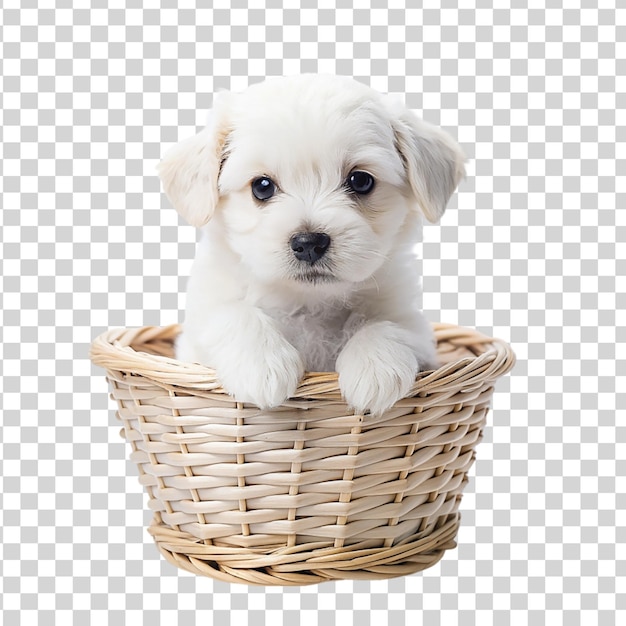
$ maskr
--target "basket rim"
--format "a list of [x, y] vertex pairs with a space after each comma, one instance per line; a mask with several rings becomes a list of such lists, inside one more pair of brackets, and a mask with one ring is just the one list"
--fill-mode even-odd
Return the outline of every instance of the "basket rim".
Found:
[[[182, 324], [173, 324], [166, 326], [148, 326], [132, 328], [112, 328], [97, 336], [91, 344], [89, 356], [92, 362], [110, 372], [121, 372], [143, 377], [167, 389], [187, 389], [192, 393], [201, 392], [228, 395], [221, 385], [214, 369], [200, 364], [180, 361], [174, 358], [138, 351], [133, 346], [162, 342], [173, 342], [182, 329]], [[511, 346], [503, 340], [485, 335], [476, 330], [447, 323], [433, 323], [432, 327], [437, 341], [446, 341], [466, 346], [477, 346], [485, 350], [480, 355], [473, 357], [464, 357], [446, 364], [437, 369], [418, 373], [410, 395], [480, 386], [493, 381], [509, 372], [515, 364], [516, 358]], [[299, 385], [293, 398], [303, 398], [321, 394], [340, 394], [337, 372], [306, 372]]]

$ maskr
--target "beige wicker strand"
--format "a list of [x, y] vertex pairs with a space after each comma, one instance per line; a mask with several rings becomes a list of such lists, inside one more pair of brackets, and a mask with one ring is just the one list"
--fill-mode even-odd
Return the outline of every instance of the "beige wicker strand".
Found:
[[[239, 499], [239, 511], [245, 513], [248, 509], [247, 503], [245, 498]], [[241, 526], [243, 536], [250, 536], [250, 529], [248, 523], [242, 523]], [[237, 476], [238, 488], [244, 488], [246, 485], [245, 477], [241, 476]], [[241, 465], [245, 464], [245, 454], [237, 454], [237, 464]], [[244, 426], [244, 418], [240, 417], [237, 417], [237, 426]], [[237, 410], [241, 411], [244, 407], [243, 403], [236, 403]], [[244, 437], [238, 436], [236, 440], [239, 443], [243, 443]]]
[[[352, 491], [346, 492], [344, 491], [340, 493], [338, 501], [345, 504], [350, 503], [352, 496]], [[352, 481], [354, 476], [354, 468], [345, 468], [342, 479], [345, 481]], [[348, 520], [347, 516], [343, 515], [337, 516], [336, 526], [345, 526]], [[340, 548], [344, 546], [345, 539], [342, 537], [335, 537], [334, 547]], [[348, 456], [353, 456], [358, 455], [359, 445], [349, 447], [348, 452]], [[359, 435], [361, 432], [361, 423], [352, 429], [350, 435]]]
[[[418, 415], [422, 413], [423, 407], [418, 405], [413, 412], [416, 415], [415, 420], [411, 426], [410, 434], [415, 435], [418, 431], [420, 426], [420, 422]], [[415, 444], [408, 444], [404, 456], [410, 458], [413, 454], [415, 450]], [[400, 491], [395, 495], [394, 503], [400, 503], [404, 496], [405, 491]], [[405, 481], [410, 471], [406, 470], [402, 470], [399, 474], [398, 479], [403, 481]], [[388, 519], [388, 526], [396, 526], [399, 521], [398, 517]], [[393, 538], [386, 538], [383, 547], [387, 548], [393, 546]], [[426, 397], [424, 391], [417, 394], [421, 397]]]
[[[123, 423], [123, 429], [120, 434], [130, 445], [132, 451], [131, 456], [136, 456], [139, 452], [136, 442], [132, 438], [128, 436], [133, 430], [127, 418], [125, 417], [126, 413], [123, 409], [127, 408], [126, 407], [123, 400], [118, 401], [119, 407], [123, 410], [116, 413], [117, 418]], [[139, 475], [139, 482], [144, 485], [150, 499], [151, 500], [155, 499], [152, 486], [148, 484], [146, 473], [141, 463], [137, 463]], [[110, 372], [106, 377], [112, 390], [112, 395], [115, 399], [115, 390], [118, 389], [118, 381]], [[155, 510], [155, 519], [159, 525], [163, 523], [160, 512]]]
[[[130, 372], [147, 377], [159, 384], [191, 389], [201, 392], [205, 390], [220, 393], [224, 393], [212, 369], [201, 365], [181, 362], [171, 358], [173, 341], [180, 331], [179, 324], [161, 328], [149, 327], [138, 329], [113, 329], [96, 338], [92, 344], [91, 355], [93, 361], [106, 369]], [[435, 336], [440, 343], [440, 353], [448, 362], [434, 372], [419, 373], [413, 392], [433, 390], [452, 383], [458, 388], [458, 383], [483, 374], [487, 378], [495, 380], [509, 371], [515, 363], [513, 351], [502, 341], [490, 338], [470, 330], [443, 324], [434, 324]], [[308, 372], [295, 396], [303, 395], [309, 397], [318, 394], [331, 396], [338, 392], [336, 372], [324, 373]], [[148, 351], [137, 352], [133, 347], [149, 347]], [[459, 359], [454, 358], [455, 352], [459, 354]], [[471, 351], [471, 357], [465, 356]]]
[[[446, 465], [440, 465], [435, 471], [434, 475], [435, 477], [439, 476], [443, 473], [446, 468]], [[459, 423], [454, 423], [449, 425], [448, 432], [454, 433], [459, 427]], [[454, 405], [452, 413], [457, 413], [461, 411], [463, 407], [463, 403], [459, 403]], [[449, 452], [453, 449], [453, 444], [449, 443], [444, 446], [443, 451], [445, 453]], [[435, 528], [442, 526], [444, 523], [444, 519], [440, 518], [436, 523]], [[434, 501], [438, 495], [437, 492], [433, 492], [429, 497]]]
[[[292, 475], [300, 475], [302, 468], [302, 462], [293, 462], [290, 470]], [[291, 522], [295, 521], [297, 513], [297, 507], [293, 507], [288, 509], [287, 520]], [[297, 539], [297, 535], [294, 533], [290, 533], [287, 538], [287, 546], [292, 547], [296, 545]], [[300, 451], [304, 449], [304, 438], [297, 438], [294, 444], [294, 451]], [[297, 496], [299, 492], [299, 488], [298, 484], [294, 484], [289, 487], [289, 496]], [[297, 426], [297, 430], [301, 432], [306, 429], [306, 422], [300, 421]]]
[[[197, 489], [191, 488], [189, 490], [193, 501], [197, 503], [201, 501]], [[184, 466], [183, 470], [187, 478], [191, 478], [194, 476], [192, 468], [189, 466]], [[179, 444], [180, 446], [181, 452], [184, 456], [188, 454], [188, 446], [181, 440]], [[205, 524], [206, 520], [204, 514], [200, 512], [197, 513], [199, 524]], [[184, 431], [182, 427], [177, 425], [175, 428], [178, 435], [183, 435]], [[180, 413], [176, 408], [172, 408], [172, 415], [175, 417], [180, 417]], [[168, 394], [170, 398], [175, 398], [175, 394], [169, 390]], [[211, 540], [209, 539], [204, 539], [204, 544], [211, 545]]]
[[146, 487], [155, 518], [149, 530], [164, 558], [180, 568], [224, 581], [260, 585], [301, 585], [345, 578], [376, 579], [410, 574], [432, 566], [456, 545], [461, 495], [479, 443], [495, 381], [513, 367], [515, 356], [508, 345], [471, 330], [442, 324], [434, 326], [442, 364], [436, 371], [419, 373], [410, 394], [381, 416], [354, 415], [342, 399], [336, 372], [307, 372], [293, 398], [267, 412], [226, 395], [212, 369], [196, 364], [182, 363], [173, 358], [173, 346], [180, 327], [110, 330], [93, 341], [91, 360], [105, 368], [142, 484]]
[[[150, 435], [140, 429], [146, 448], [147, 453], [151, 464], [154, 466], [160, 464], [155, 454], [151, 451], [150, 446], [151, 442]], [[139, 400], [135, 398], [133, 400], [136, 410], [137, 419], [140, 424], [146, 424], [146, 421], [142, 409], [141, 411], [142, 406]], [[165, 485], [161, 476], [156, 477], [158, 488], [160, 491], [164, 491]], [[173, 515], [173, 510], [169, 501], [165, 500], [167, 514]], [[159, 500], [154, 499], [154, 491], [150, 488], [149, 493], [151, 500], [157, 501]], [[179, 529], [176, 524], [171, 524], [175, 531]], [[159, 512], [159, 519], [161, 516]]]

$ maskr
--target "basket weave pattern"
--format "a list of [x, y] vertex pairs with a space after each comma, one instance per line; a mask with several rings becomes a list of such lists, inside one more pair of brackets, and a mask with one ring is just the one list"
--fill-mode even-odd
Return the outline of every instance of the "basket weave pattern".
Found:
[[180, 362], [171, 357], [179, 326], [111, 330], [97, 338], [92, 345], [91, 360], [105, 368], [123, 429], [155, 516], [150, 531], [164, 557], [181, 568], [225, 581], [265, 585], [300, 585], [344, 578], [385, 578], [404, 575], [430, 567], [455, 545], [461, 496], [485, 421], [495, 380], [509, 371], [515, 362], [509, 345], [467, 329], [442, 324], [434, 325], [442, 364], [438, 370], [420, 374], [410, 395], [378, 418], [352, 414], [340, 396], [336, 373], [308, 373], [293, 398], [270, 412], [237, 402], [222, 390], [213, 370], [199, 365]]

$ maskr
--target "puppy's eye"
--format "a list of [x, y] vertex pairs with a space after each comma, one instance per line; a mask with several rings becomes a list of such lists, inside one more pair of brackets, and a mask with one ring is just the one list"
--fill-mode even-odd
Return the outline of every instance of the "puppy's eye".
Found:
[[354, 171], [348, 176], [347, 183], [348, 187], [358, 194], [363, 195], [369, 194], [373, 190], [375, 182], [373, 177], [369, 173], [362, 171]]
[[253, 195], [259, 200], [265, 201], [272, 197], [276, 191], [276, 185], [269, 177], [260, 177], [253, 180], [251, 186]]

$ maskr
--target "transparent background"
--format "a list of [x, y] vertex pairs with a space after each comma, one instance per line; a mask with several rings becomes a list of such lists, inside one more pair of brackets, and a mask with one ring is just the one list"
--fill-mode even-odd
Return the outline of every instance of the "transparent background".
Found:
[[[4, 0], [2, 22], [2, 377], [1, 602], [5, 624], [285, 624], [446, 624], [612, 625], [626, 622], [625, 369], [626, 116], [626, 11], [606, 2], [511, 2], [512, 8], [493, 9], [490, 3], [418, 2], [268, 2], [162, 3]], [[475, 327], [511, 342], [519, 359], [514, 372], [499, 382], [489, 423], [463, 502], [459, 548], [423, 574], [382, 582], [340, 582], [302, 588], [247, 588], [195, 577], [164, 562], [145, 530], [151, 517], [114, 417], [102, 370], [91, 366], [86, 356], [91, 339], [109, 327], [169, 324], [180, 320], [196, 236], [162, 197], [154, 167], [166, 148], [200, 128], [217, 89], [240, 90], [267, 75], [325, 71], [351, 75], [377, 89], [406, 98], [407, 105], [457, 138], [470, 158], [469, 173], [439, 225], [426, 227], [422, 249], [426, 314], [431, 319]]]

